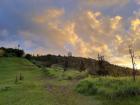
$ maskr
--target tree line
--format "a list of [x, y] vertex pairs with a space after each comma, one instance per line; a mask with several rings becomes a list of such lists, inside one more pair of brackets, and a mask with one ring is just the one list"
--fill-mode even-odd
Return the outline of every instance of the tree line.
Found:
[[20, 49], [16, 49], [15, 47], [15, 49], [11, 48], [7, 48], [1, 47], [0, 50], [0, 56], [9, 57], [23, 57], [25, 53], [24, 52], [24, 51]]

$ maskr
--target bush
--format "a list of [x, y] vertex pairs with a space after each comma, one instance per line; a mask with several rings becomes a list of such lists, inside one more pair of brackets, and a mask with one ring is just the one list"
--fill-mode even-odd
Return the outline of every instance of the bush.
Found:
[[119, 98], [131, 97], [135, 96], [139, 96], [140, 94], [140, 87], [139, 82], [135, 82], [131, 81], [132, 80], [117, 78], [119, 79], [107, 77], [105, 78], [93, 78], [89, 77], [91, 78], [87, 78], [81, 81], [80, 82], [76, 87], [76, 91], [82, 94], [90, 95], [94, 95], [99, 94], [97, 95], [102, 96], [110, 99]]
[[26, 54], [25, 57], [26, 59], [31, 60], [32, 59], [32, 55], [30, 54]]
[[76, 88], [76, 91], [83, 94], [88, 95], [92, 95], [96, 94], [98, 90], [96, 86], [91, 82], [86, 80], [87, 81], [83, 81], [78, 84]]
[[115, 93], [114, 91], [114, 96], [117, 97], [125, 97], [132, 96], [136, 96], [140, 95], [140, 87], [136, 86], [137, 85], [131, 86], [132, 85], [128, 86], [124, 86], [117, 90], [116, 91]]

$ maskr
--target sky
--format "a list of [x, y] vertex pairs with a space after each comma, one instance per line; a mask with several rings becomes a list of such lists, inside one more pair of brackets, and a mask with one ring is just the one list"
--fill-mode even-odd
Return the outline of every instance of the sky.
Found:
[[124, 66], [131, 67], [131, 60], [129, 55], [128, 46], [132, 45], [135, 52], [136, 58], [136, 67], [140, 69], [140, 23], [140, 0], [0, 0], [0, 46], [7, 47], [11, 47], [16, 48], [19, 43], [24, 50], [28, 53], [35, 54], [56, 54], [67, 55], [67, 52], [71, 51], [74, 56], [78, 56], [92, 58], [96, 59], [98, 54], [104, 55], [106, 60], [114, 64]]

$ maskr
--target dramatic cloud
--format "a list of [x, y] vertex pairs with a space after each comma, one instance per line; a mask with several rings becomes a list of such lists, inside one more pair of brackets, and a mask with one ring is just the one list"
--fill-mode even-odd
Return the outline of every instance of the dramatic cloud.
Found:
[[[139, 48], [140, 40], [140, 15], [139, 8], [132, 7], [133, 13], [132, 11], [132, 16], [126, 18], [124, 14], [120, 16], [121, 12], [117, 14], [114, 10], [118, 10], [120, 7], [125, 8], [129, 8], [129, 6], [133, 6], [136, 2], [131, 0], [87, 0], [60, 0], [58, 3], [58, 0], [18, 0], [20, 1], [15, 0], [9, 1], [10, 0], [1, 1], [0, 8], [0, 46], [14, 47], [20, 43], [22, 48], [24, 48], [27, 52], [37, 54], [46, 54], [44, 53], [61, 54], [66, 55], [68, 51], [72, 51], [73, 55], [77, 56], [90, 57], [96, 58], [99, 52], [100, 53], [105, 56], [106, 60], [110, 61], [112, 63], [126, 66], [130, 66], [129, 58], [128, 49], [129, 44], [133, 42], [135, 47], [136, 53], [139, 57], [140, 51], [140, 46]], [[113, 8], [113, 14], [108, 11]], [[137, 6], [140, 1], [137, 0]], [[132, 4], [133, 5], [127, 5]]]

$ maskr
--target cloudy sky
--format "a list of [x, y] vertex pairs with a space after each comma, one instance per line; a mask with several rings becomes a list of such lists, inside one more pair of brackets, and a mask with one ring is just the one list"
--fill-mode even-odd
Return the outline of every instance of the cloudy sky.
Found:
[[9, 47], [16, 47], [19, 43], [23, 49], [28, 53], [41, 54], [49, 54], [47, 53], [66, 55], [68, 51], [72, 52], [74, 56], [80, 56], [84, 57], [97, 58], [98, 53], [99, 53], [105, 56], [105, 59], [112, 63], [125, 66], [131, 66], [131, 62], [128, 51], [128, 47], [131, 43], [133, 45], [137, 57], [136, 61], [137, 65], [137, 68], [140, 68], [140, 59], [138, 59], [140, 55], [140, 0], [0, 0], [0, 46]]

